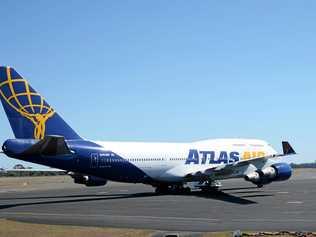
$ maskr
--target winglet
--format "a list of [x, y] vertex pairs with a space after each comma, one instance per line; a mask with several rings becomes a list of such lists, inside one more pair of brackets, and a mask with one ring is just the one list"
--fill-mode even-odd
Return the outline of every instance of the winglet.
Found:
[[295, 151], [289, 143], [290, 142], [284, 141], [282, 141], [283, 153], [285, 155], [289, 155], [296, 154], [296, 153]]

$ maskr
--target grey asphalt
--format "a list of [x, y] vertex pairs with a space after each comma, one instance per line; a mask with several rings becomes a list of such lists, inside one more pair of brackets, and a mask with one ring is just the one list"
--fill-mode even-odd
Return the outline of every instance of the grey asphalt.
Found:
[[153, 193], [153, 187], [136, 184], [119, 184], [111, 183], [107, 186], [98, 188], [74, 187], [65, 189], [41, 190], [17, 192], [0, 192], [0, 218], [39, 223], [111, 227], [134, 228], [141, 228], [174, 231], [221, 231], [225, 230], [276, 231], [284, 230], [295, 231], [316, 231], [316, 170], [300, 171], [291, 180], [284, 182], [277, 182], [260, 189], [242, 180], [226, 180], [223, 184], [221, 193], [207, 195], [197, 192], [187, 195], [164, 195], [158, 196]]

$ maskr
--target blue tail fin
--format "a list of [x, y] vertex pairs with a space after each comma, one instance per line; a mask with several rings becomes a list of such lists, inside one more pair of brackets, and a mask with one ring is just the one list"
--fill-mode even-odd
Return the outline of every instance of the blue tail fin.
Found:
[[59, 135], [65, 137], [65, 139], [81, 139], [79, 135], [66, 123], [44, 99], [44, 98], [31, 87], [26, 80], [17, 73], [13, 68], [0, 66], [0, 98], [16, 138], [37, 139], [43, 139], [45, 135]]

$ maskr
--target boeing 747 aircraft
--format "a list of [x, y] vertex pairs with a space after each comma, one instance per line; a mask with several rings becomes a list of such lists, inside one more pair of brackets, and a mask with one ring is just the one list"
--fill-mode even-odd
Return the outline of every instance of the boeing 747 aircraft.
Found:
[[8, 156], [13, 158], [48, 166], [67, 171], [73, 178], [75, 183], [79, 183], [88, 186], [96, 186], [105, 185], [108, 180], [122, 182], [151, 184], [155, 188], [157, 193], [163, 193], [183, 191], [189, 191], [186, 184], [193, 183], [197, 187], [205, 191], [210, 191], [217, 187], [220, 180], [232, 178], [242, 178], [260, 187], [275, 181], [283, 181], [289, 179], [292, 173], [291, 167], [286, 163], [279, 163], [278, 158], [296, 153], [288, 142], [283, 142], [283, 153], [279, 154], [266, 142], [262, 140], [246, 139], [212, 139], [186, 143], [163, 143], [92, 141], [84, 139], [73, 130], [45, 100], [42, 96], [33, 89], [24, 78], [12, 68], [2, 66], [0, 70], [0, 98], [14, 134], [16, 138], [6, 140], [2, 147], [2, 152]]

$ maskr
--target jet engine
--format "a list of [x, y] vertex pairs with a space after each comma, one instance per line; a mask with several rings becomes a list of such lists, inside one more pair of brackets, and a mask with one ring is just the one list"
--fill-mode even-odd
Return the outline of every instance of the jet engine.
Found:
[[103, 186], [107, 184], [107, 180], [105, 179], [94, 176], [80, 174], [78, 173], [72, 173], [72, 172], [68, 174], [73, 178], [75, 183], [79, 184], [83, 184], [89, 187], [96, 186]]
[[277, 163], [272, 165], [261, 170], [257, 170], [245, 176], [245, 180], [251, 182], [255, 184], [259, 187], [261, 187], [274, 181], [282, 181], [286, 180], [290, 178], [292, 174], [292, 170], [291, 166], [285, 163]]

